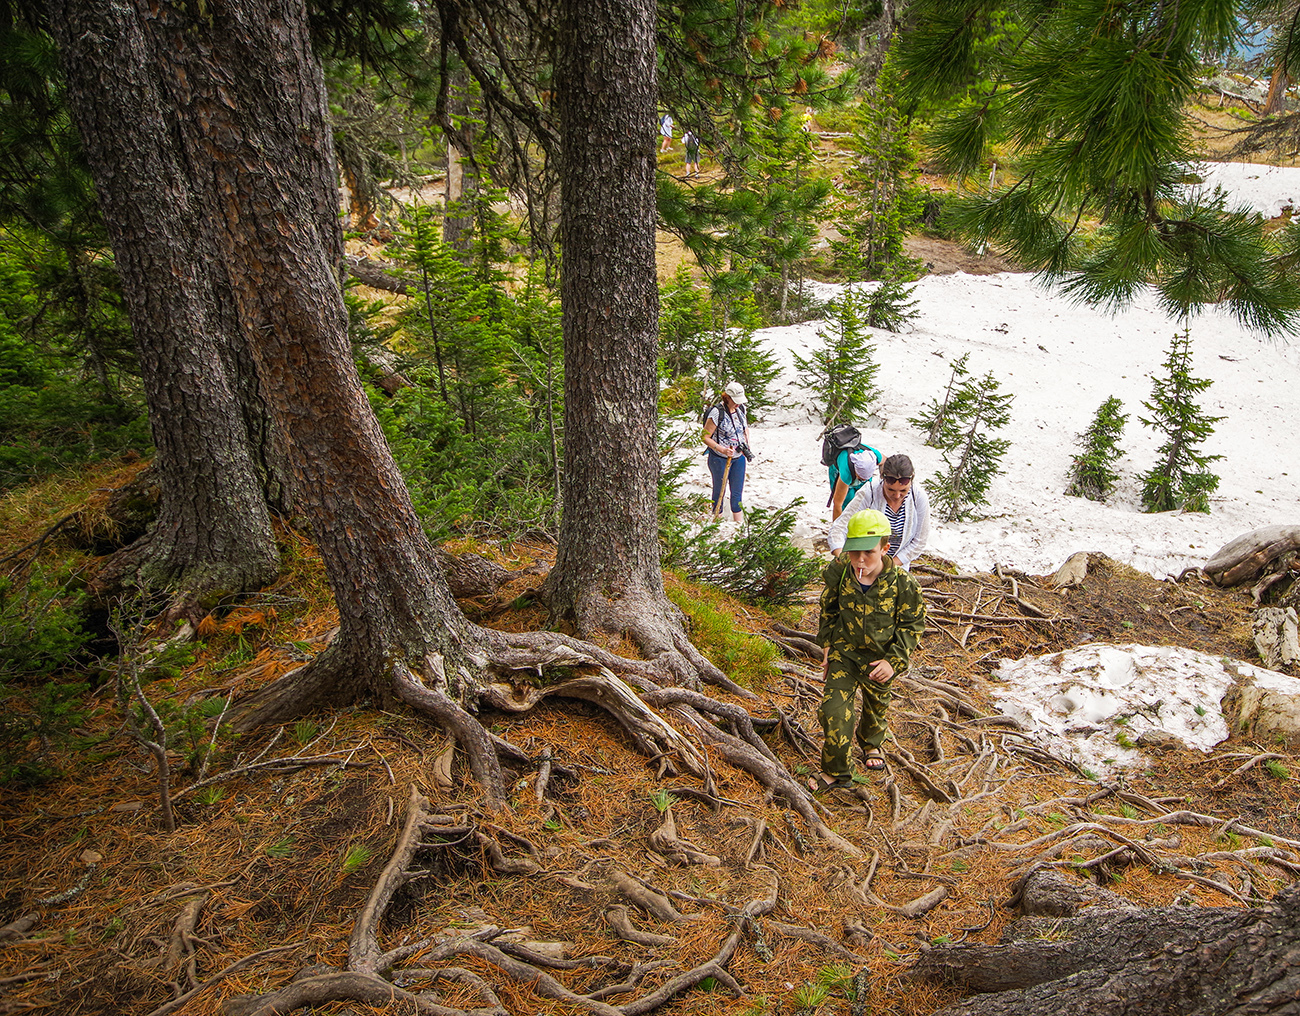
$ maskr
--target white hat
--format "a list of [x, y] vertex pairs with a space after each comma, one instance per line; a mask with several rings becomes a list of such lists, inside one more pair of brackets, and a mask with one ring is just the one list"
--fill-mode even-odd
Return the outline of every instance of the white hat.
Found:
[[743, 405], [747, 404], [747, 400], [745, 392], [742, 386], [738, 383], [733, 381], [727, 384], [723, 390], [724, 394], [728, 395], [732, 400], [739, 405]]

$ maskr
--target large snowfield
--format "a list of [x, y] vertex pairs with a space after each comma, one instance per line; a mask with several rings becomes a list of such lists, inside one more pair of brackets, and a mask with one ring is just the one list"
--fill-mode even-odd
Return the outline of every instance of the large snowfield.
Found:
[[[1203, 412], [1222, 417], [1202, 451], [1223, 456], [1211, 467], [1221, 480], [1209, 513], [1143, 513], [1136, 479], [1154, 464], [1162, 435], [1138, 422], [1152, 393], [1152, 375], [1161, 376], [1171, 337], [1182, 328], [1148, 293], [1117, 314], [1079, 304], [1024, 274], [972, 275], [958, 274], [926, 276], [914, 288], [917, 316], [898, 333], [871, 330], [881, 395], [871, 420], [857, 421], [865, 442], [885, 452], [911, 455], [922, 483], [942, 466], [942, 457], [907, 420], [947, 385], [951, 361], [967, 352], [972, 375], [993, 374], [1013, 399], [1010, 423], [996, 434], [1012, 443], [991, 486], [985, 519], [960, 524], [933, 523], [929, 551], [964, 568], [987, 569], [996, 563], [1035, 574], [1052, 572], [1077, 550], [1098, 551], [1161, 578], [1201, 564], [1230, 539], [1264, 525], [1300, 522], [1300, 442], [1296, 436], [1300, 391], [1300, 343], [1292, 337], [1269, 339], [1213, 308], [1190, 322], [1194, 375], [1214, 382], [1198, 399]], [[819, 462], [821, 424], [795, 380], [792, 354], [816, 346], [820, 321], [762, 330], [755, 336], [778, 355], [785, 372], [773, 388], [782, 405], [751, 426], [751, 442], [758, 460], [748, 471], [744, 501], [750, 507], [776, 506], [804, 497], [796, 536], [811, 540], [824, 536], [830, 521], [826, 472]], [[1121, 441], [1120, 489], [1104, 504], [1062, 494], [1081, 433], [1105, 398], [1119, 397], [1130, 417]], [[1202, 175], [1228, 189], [1233, 198], [1271, 216], [1300, 192], [1300, 169], [1217, 164]], [[705, 491], [709, 481], [702, 457], [687, 482]], [[832, 299], [842, 287], [813, 283], [810, 287], [819, 299]]]
[[[967, 352], [972, 375], [993, 374], [1013, 399], [1010, 423], [996, 434], [1012, 443], [991, 486], [985, 519], [962, 523], [933, 522], [928, 550], [966, 570], [989, 570], [996, 564], [1034, 574], [1051, 573], [1077, 551], [1097, 551], [1163, 579], [1202, 564], [1231, 539], [1264, 525], [1300, 523], [1300, 440], [1296, 439], [1300, 404], [1300, 343], [1290, 337], [1272, 339], [1250, 331], [1214, 308], [1190, 322], [1194, 376], [1214, 381], [1197, 399], [1203, 411], [1222, 418], [1202, 451], [1223, 456], [1210, 467], [1221, 479], [1209, 514], [1142, 512], [1137, 478], [1154, 464], [1162, 436], [1139, 422], [1152, 395], [1152, 375], [1161, 376], [1170, 341], [1183, 325], [1163, 312], [1149, 292], [1116, 314], [1079, 304], [1023, 274], [975, 275], [926, 276], [914, 288], [917, 316], [900, 333], [872, 330], [880, 398], [871, 420], [857, 421], [865, 442], [887, 454], [908, 453], [922, 484], [941, 467], [942, 457], [907, 420], [947, 385], [951, 361]], [[1037, 725], [1045, 735], [1129, 711], [1135, 702], [1190, 702], [1187, 685], [1207, 679], [1204, 695], [1231, 679], [1216, 660], [1134, 648], [1092, 667], [1082, 662], [1074, 672], [1074, 694], [1060, 687], [1061, 665], [1003, 667], [1008, 712]], [[776, 352], [785, 371], [773, 389], [782, 405], [751, 425], [751, 443], [757, 458], [746, 479], [746, 506], [779, 506], [803, 497], [794, 536], [806, 546], [825, 536], [830, 520], [826, 471], [819, 461], [821, 424], [795, 380], [792, 355], [818, 345], [819, 321], [763, 330], [755, 336]], [[1064, 495], [1071, 458], [1099, 405], [1115, 395], [1130, 417], [1121, 441], [1120, 488], [1105, 504]], [[1203, 168], [1200, 176], [1266, 216], [1276, 216], [1300, 194], [1300, 169], [1217, 163]], [[1166, 728], [1177, 728], [1188, 742], [1207, 749], [1227, 732], [1169, 704]], [[1127, 761], [1111, 748], [1091, 748], [1076, 739], [1076, 756], [1092, 765]], [[702, 456], [687, 482], [705, 491], [709, 480]], [[815, 284], [817, 298], [830, 300], [841, 287]]]

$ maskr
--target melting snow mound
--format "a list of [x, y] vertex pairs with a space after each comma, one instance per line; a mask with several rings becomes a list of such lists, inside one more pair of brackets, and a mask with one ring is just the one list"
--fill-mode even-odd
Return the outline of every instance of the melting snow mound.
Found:
[[1220, 700], [1239, 677], [1253, 677], [1271, 684], [1280, 682], [1300, 691], [1297, 679], [1237, 661], [1227, 661], [1185, 648], [1095, 643], [1040, 657], [1004, 660], [994, 674], [993, 698], [1003, 713], [1014, 718], [1051, 751], [1098, 775], [1113, 767], [1140, 764], [1139, 738], [1166, 740], [1170, 735], [1189, 747], [1208, 752], [1229, 735]]

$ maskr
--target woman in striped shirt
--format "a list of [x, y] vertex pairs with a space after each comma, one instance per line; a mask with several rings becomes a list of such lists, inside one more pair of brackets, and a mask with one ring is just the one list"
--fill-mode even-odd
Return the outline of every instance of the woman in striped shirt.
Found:
[[832, 555], [838, 557], [846, 538], [848, 520], [857, 512], [872, 509], [882, 512], [890, 523], [891, 531], [889, 554], [896, 566], [907, 569], [924, 550], [928, 540], [930, 523], [928, 500], [922, 487], [916, 479], [912, 460], [905, 454], [895, 454], [885, 459], [877, 475], [865, 484], [831, 525], [828, 540]]

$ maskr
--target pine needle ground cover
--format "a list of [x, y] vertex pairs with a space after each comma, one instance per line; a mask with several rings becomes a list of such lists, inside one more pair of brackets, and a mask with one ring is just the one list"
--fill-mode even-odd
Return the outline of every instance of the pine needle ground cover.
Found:
[[[379, 932], [386, 948], [491, 927], [516, 930], [522, 941], [553, 944], [571, 959], [606, 956], [623, 963], [667, 961], [639, 990], [711, 957], [735, 926], [734, 912], [775, 889], [777, 905], [746, 933], [725, 970], [748, 992], [742, 998], [709, 980], [661, 1008], [679, 1013], [842, 1012], [865, 996], [873, 1013], [928, 1015], [960, 993], [908, 975], [925, 948], [959, 940], [993, 942], [1012, 915], [1005, 905], [1019, 876], [1046, 852], [1068, 871], [1086, 871], [1135, 902], [1240, 905], [1226, 893], [1272, 895], [1289, 877], [1260, 865], [1247, 891], [1239, 862], [1206, 861], [1196, 882], [1128, 855], [1095, 865], [1099, 851], [1072, 831], [1089, 823], [1141, 842], [1179, 840], [1179, 855], [1226, 854], [1261, 844], [1227, 822], [1266, 831], [1278, 844], [1300, 837], [1297, 758], [1278, 746], [1233, 741], [1212, 756], [1177, 750], [1155, 756], [1121, 785], [1088, 779], [1032, 751], [1015, 752], [1004, 728], [986, 725], [988, 672], [999, 658], [1049, 652], [1088, 639], [1173, 644], [1192, 632], [1207, 651], [1243, 657], [1250, 637], [1244, 596], [1162, 582], [1101, 560], [1082, 589], [1050, 594], [1022, 575], [1018, 593], [1052, 620], [987, 606], [999, 576], [964, 577], [921, 571], [933, 617], [912, 675], [893, 702], [887, 776], [820, 799], [820, 811], [856, 853], [817, 846], [793, 812], [768, 798], [750, 776], [712, 758], [710, 788], [637, 753], [609, 715], [580, 702], [547, 703], [528, 714], [484, 717], [528, 759], [512, 766], [508, 808], [485, 813], [442, 732], [405, 712], [376, 703], [308, 717], [288, 727], [218, 742], [209, 773], [231, 775], [186, 792], [194, 777], [176, 756], [177, 831], [160, 830], [156, 778], [147, 755], [125, 736], [106, 685], [89, 694], [84, 747], [58, 756], [61, 775], [39, 786], [6, 787], [0, 814], [0, 887], [5, 923], [33, 913], [33, 926], [0, 942], [6, 1002], [19, 1009], [81, 1014], [218, 1013], [226, 1000], [279, 987], [311, 964], [344, 965], [354, 924], [399, 839], [412, 788], [474, 825], [475, 837], [442, 852], [397, 896]], [[147, 686], [149, 695], [182, 706], [252, 690], [319, 648], [335, 623], [310, 543], [285, 531], [289, 571], [281, 585], [204, 619], [184, 670]], [[676, 594], [707, 604], [751, 637], [785, 645], [748, 712], [759, 718], [783, 714], [812, 738], [766, 733], [770, 748], [797, 774], [816, 771], [818, 670], [789, 634], [815, 626], [815, 607], [789, 608], [778, 618], [673, 578]], [[526, 590], [536, 585], [546, 549], [517, 545], [499, 557], [516, 575], [494, 598], [467, 604], [483, 622], [537, 624]], [[628, 900], [610, 879], [616, 871], [661, 895], [689, 920], [669, 923], [629, 906], [636, 928], [675, 940], [671, 945], [636, 947], [614, 935], [608, 916]], [[493, 982], [505, 1009], [522, 1014], [580, 1012], [469, 958], [465, 965]], [[552, 972], [576, 992], [607, 983], [610, 971], [599, 964]], [[44, 531], [70, 506], [51, 491], [45, 517], [26, 506], [28, 533]], [[717, 863], [676, 861], [661, 835], [670, 817], [676, 843], [689, 844]], [[1162, 826], [1163, 809], [1219, 816], [1216, 826]], [[318, 1007], [318, 1013], [397, 1013], [401, 1007], [352, 1004]], [[476, 995], [464, 984], [447, 989], [443, 1004], [472, 1007]], [[943, 899], [915, 917], [905, 911], [931, 892]], [[984, 794], [986, 760], [1005, 755]], [[1273, 764], [1241, 766], [1265, 752]], [[961, 621], [997, 613], [998, 622]]]

